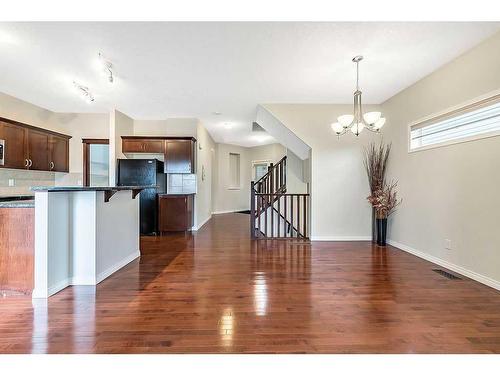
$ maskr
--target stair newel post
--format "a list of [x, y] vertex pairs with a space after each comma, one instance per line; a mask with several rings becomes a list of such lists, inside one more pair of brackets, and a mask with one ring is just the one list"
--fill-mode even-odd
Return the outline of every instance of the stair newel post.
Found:
[[255, 194], [254, 181], [252, 181], [251, 184], [251, 193], [250, 212], [250, 222], [251, 238], [255, 240]]

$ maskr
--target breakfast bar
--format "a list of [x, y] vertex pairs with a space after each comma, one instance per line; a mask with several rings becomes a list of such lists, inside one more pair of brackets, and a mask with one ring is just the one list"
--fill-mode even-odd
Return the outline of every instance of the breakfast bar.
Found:
[[135, 199], [141, 190], [152, 187], [148, 186], [84, 187], [79, 186], [63, 187], [34, 187], [30, 190], [35, 192], [34, 247], [34, 287], [31, 298], [47, 298], [70, 285], [95, 285], [140, 256], [139, 241], [139, 200]]

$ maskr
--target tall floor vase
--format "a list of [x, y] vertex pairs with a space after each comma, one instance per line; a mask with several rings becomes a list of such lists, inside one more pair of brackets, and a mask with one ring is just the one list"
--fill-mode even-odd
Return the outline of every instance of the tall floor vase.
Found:
[[387, 230], [387, 218], [379, 219], [377, 217], [376, 221], [377, 227], [377, 245], [382, 246], [386, 246]]

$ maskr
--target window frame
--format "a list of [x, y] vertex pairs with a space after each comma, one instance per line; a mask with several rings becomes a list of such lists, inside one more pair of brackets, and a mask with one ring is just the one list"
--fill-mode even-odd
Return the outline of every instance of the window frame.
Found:
[[432, 114], [412, 122], [407, 126], [407, 145], [408, 153], [413, 153], [462, 143], [500, 136], [500, 130], [482, 133], [454, 139], [412, 149], [411, 146], [411, 131], [417, 128], [421, 128], [426, 126], [426, 124], [431, 125], [447, 118], [451, 118], [474, 110], [484, 106], [500, 103], [500, 90], [496, 90], [494, 91], [438, 112]]
[[109, 144], [109, 139], [82, 138], [83, 154], [83, 186], [90, 186], [90, 144]]

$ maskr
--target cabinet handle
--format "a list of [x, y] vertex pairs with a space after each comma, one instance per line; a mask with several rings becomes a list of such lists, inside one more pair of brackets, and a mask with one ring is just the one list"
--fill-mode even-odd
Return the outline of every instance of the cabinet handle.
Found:
[[29, 163], [28, 167], [31, 167], [33, 163], [31, 159], [29, 159]]
[[54, 162], [52, 162], [54, 161], [50, 162], [50, 170], [53, 170], [55, 166]]
[[29, 162], [28, 159], [25, 159], [25, 161], [24, 166], [27, 167], [28, 167]]

